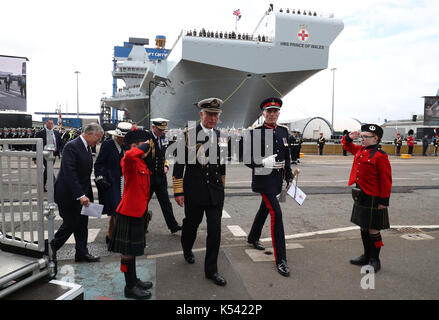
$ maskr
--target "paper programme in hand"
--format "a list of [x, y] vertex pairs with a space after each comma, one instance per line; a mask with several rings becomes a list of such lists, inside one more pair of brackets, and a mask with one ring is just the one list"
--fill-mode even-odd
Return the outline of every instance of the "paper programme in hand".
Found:
[[301, 189], [296, 186], [296, 181], [293, 180], [289, 189], [287, 193], [300, 205], [302, 205], [305, 200], [306, 196], [306, 195]]
[[104, 205], [94, 203], [90, 203], [88, 207], [84, 206], [82, 206], [81, 215], [86, 215], [90, 217], [102, 218], [101, 217]]

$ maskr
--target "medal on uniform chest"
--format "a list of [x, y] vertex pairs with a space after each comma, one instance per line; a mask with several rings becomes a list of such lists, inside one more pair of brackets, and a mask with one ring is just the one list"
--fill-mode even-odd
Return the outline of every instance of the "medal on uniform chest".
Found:
[[288, 147], [288, 145], [287, 138], [285, 137], [281, 138], [283, 139], [284, 146], [287, 147]]

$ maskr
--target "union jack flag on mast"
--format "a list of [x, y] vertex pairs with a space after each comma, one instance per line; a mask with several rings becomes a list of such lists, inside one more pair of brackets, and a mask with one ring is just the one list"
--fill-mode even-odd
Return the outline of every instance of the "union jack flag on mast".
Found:
[[239, 20], [241, 18], [241, 14], [240, 9], [238, 9], [234, 11], [233, 14], [234, 15], [235, 15], [237, 20]]
[[235, 25], [235, 31], [237, 34], [237, 21], [240, 20], [241, 16], [241, 14], [240, 9], [236, 9], [233, 13], [233, 14], [236, 18]]

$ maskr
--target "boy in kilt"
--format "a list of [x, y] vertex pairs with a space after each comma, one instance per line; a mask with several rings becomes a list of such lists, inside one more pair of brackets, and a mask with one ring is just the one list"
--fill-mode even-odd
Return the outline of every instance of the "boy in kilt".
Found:
[[[358, 131], [346, 134], [342, 139], [343, 148], [355, 155], [348, 185], [356, 183], [356, 187], [352, 191], [352, 195], [354, 199], [354, 204], [352, 212], [351, 221], [360, 227], [364, 250], [364, 254], [357, 258], [350, 260], [350, 263], [356, 265], [371, 265], [376, 273], [381, 267], [379, 256], [381, 247], [383, 246], [380, 230], [387, 229], [390, 227], [388, 214], [389, 198], [391, 193], [392, 179], [391, 166], [386, 153], [381, 150], [379, 144], [383, 134], [383, 129], [379, 126], [375, 124], [366, 124], [361, 126], [361, 133]], [[361, 145], [356, 145], [352, 142], [359, 137], [361, 138]]]
[[110, 240], [108, 246], [109, 251], [122, 253], [120, 270], [124, 273], [126, 285], [124, 289], [124, 294], [126, 298], [143, 299], [149, 299], [151, 296], [151, 292], [147, 290], [153, 287], [151, 282], [144, 282], [139, 279], [136, 274], [135, 257], [143, 255], [146, 242], [145, 237], [145, 213], [147, 212], [150, 184], [150, 172], [143, 160], [147, 155], [150, 150], [147, 133], [142, 130], [134, 130], [127, 133], [124, 138], [124, 145], [129, 149], [125, 154], [121, 161], [122, 172], [124, 177], [125, 182], [122, 199], [116, 210], [116, 216], [114, 229]]

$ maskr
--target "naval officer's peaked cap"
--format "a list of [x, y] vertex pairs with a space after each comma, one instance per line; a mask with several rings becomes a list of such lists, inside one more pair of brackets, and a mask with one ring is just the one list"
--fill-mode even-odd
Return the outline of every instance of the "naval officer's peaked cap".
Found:
[[280, 109], [283, 103], [281, 99], [279, 98], [272, 97], [266, 99], [261, 102], [260, 107], [262, 111], [269, 109], [275, 108], [276, 109]]
[[361, 131], [364, 132], [370, 132], [375, 134], [381, 139], [383, 135], [383, 130], [379, 125], [375, 124], [365, 124], [361, 126]]
[[211, 112], [220, 113], [221, 111], [221, 106], [223, 103], [223, 101], [221, 99], [217, 98], [209, 98], [201, 100], [197, 104], [197, 106], [204, 111]]
[[166, 123], [170, 121], [168, 119], [160, 118], [153, 118], [155, 119], [151, 119], [152, 124], [161, 130], [165, 130], [168, 129], [167, 125], [168, 124]]

